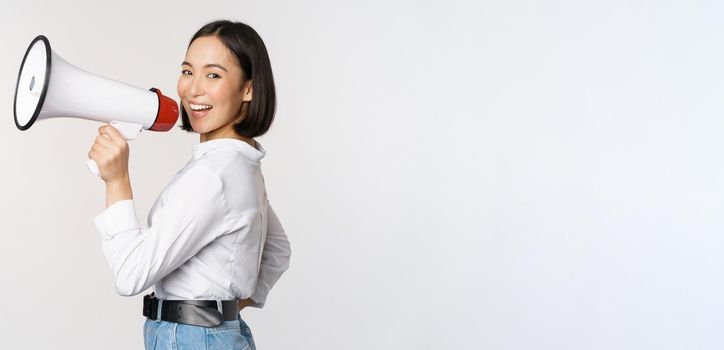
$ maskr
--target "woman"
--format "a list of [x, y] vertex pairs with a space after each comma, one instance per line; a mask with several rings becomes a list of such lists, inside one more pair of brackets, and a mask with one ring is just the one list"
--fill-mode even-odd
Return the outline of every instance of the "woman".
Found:
[[290, 246], [280, 222], [268, 202], [260, 162], [266, 152], [254, 138], [265, 133], [272, 123], [275, 110], [275, 92], [271, 67], [265, 45], [257, 33], [248, 25], [226, 21], [216, 21], [203, 26], [190, 41], [177, 85], [182, 107], [182, 129], [200, 134], [200, 143], [193, 147], [191, 160], [171, 180], [149, 212], [148, 229], [142, 229], [136, 216], [128, 172], [128, 144], [111, 125], [102, 126], [88, 156], [97, 163], [107, 191], [106, 210], [96, 217], [95, 223], [102, 236], [104, 253], [114, 276], [117, 293], [126, 296], [135, 295], [154, 285], [155, 294], [144, 297], [144, 335], [146, 349], [203, 349], [207, 348], [234, 349], [256, 349], [251, 333], [238, 313], [245, 306], [262, 307], [271, 288], [289, 266]]

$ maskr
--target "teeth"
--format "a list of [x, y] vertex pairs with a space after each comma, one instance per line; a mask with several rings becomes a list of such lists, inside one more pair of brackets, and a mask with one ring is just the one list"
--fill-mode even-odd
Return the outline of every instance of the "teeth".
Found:
[[191, 109], [195, 111], [203, 110], [212, 108], [212, 106], [208, 105], [202, 105], [190, 104]]

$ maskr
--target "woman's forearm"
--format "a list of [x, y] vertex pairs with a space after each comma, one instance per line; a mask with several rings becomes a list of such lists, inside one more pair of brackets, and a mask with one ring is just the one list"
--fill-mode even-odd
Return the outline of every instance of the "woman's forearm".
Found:
[[121, 179], [111, 182], [106, 182], [106, 208], [110, 207], [117, 202], [122, 200], [133, 199], [132, 191], [129, 178], [126, 176]]

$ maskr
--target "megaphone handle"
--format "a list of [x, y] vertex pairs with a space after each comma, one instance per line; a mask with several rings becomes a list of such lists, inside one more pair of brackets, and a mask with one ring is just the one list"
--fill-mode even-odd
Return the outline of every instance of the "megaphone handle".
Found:
[[86, 164], [90, 172], [96, 176], [97, 177], [99, 177], [100, 176], [99, 169], [96, 163], [93, 159], [89, 159]]
[[[143, 129], [143, 125], [131, 123], [121, 122], [115, 121], [111, 121], [109, 124], [116, 128], [125, 140], [133, 140]], [[96, 163], [93, 159], [89, 159], [86, 164], [90, 172], [96, 176], [96, 177], [100, 177], [99, 169]]]
[[132, 140], [136, 138], [140, 133], [143, 129], [143, 125], [131, 123], [115, 121], [110, 121], [112, 122], [108, 123], [118, 130], [125, 140]]

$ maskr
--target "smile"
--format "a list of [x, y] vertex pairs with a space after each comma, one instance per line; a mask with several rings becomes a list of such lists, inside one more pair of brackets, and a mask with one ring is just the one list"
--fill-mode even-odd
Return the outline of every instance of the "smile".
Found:
[[213, 107], [209, 105], [194, 104], [190, 103], [190, 106], [193, 111], [199, 111], [203, 110], [210, 109]]

